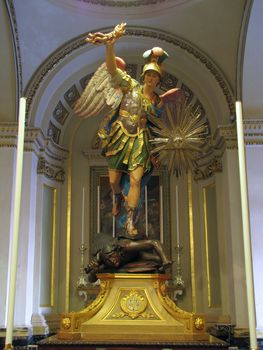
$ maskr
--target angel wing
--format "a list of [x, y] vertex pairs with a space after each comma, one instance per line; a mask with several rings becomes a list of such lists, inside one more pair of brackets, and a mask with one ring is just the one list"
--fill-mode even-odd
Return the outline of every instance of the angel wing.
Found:
[[[111, 109], [116, 109], [119, 105], [123, 96], [122, 90], [120, 87], [113, 83], [113, 77], [109, 74], [105, 63], [103, 63], [97, 70], [85, 88], [82, 94], [76, 103], [74, 107], [74, 111], [76, 115], [82, 118], [87, 118], [95, 116], [99, 114], [105, 107], [109, 107]], [[116, 60], [117, 66], [121, 68], [117, 68], [123, 70], [125, 67], [125, 63], [122, 59]]]
[[172, 89], [161, 96], [164, 104], [164, 110], [160, 118], [151, 117], [150, 119], [153, 124], [152, 131], [155, 136], [151, 141], [151, 143], [154, 147], [152, 152], [153, 154], [158, 153], [160, 161], [166, 157], [169, 171], [179, 175], [188, 170], [194, 170], [197, 166], [196, 162], [200, 155], [204, 153], [204, 145], [208, 142], [210, 130], [207, 119], [202, 114], [199, 108], [187, 103], [186, 97], [184, 93], [181, 89]]

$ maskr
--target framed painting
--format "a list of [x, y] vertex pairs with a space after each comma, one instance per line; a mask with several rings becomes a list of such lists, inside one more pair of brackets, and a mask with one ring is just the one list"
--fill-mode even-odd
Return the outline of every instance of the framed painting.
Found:
[[[139, 232], [145, 232], [146, 238], [159, 240], [164, 245], [166, 252], [170, 257], [170, 234], [169, 181], [168, 172], [166, 168], [161, 168], [154, 172], [147, 185], [142, 190], [143, 199], [139, 206], [139, 215], [137, 225]], [[111, 212], [112, 208], [112, 194], [107, 173], [107, 167], [103, 166], [93, 166], [90, 170], [91, 174], [90, 179], [90, 196], [92, 205], [90, 207], [90, 224], [91, 240], [90, 248], [100, 233], [106, 234], [113, 237], [120, 236], [125, 231], [126, 212], [124, 204], [118, 217], [113, 217]]]

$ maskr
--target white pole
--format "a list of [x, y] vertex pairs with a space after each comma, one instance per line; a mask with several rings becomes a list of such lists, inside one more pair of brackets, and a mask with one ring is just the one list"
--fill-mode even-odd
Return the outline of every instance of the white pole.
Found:
[[97, 189], [97, 233], [100, 233], [100, 187], [98, 184]]
[[250, 349], [254, 350], [258, 349], [257, 345], [256, 326], [255, 304], [254, 295], [254, 289], [253, 272], [252, 259], [251, 246], [250, 227], [249, 212], [248, 195], [247, 184], [246, 163], [245, 151], [244, 138], [243, 125], [242, 110], [242, 106], [240, 101], [236, 101], [236, 115], [237, 133], [238, 145], [239, 167], [240, 179], [241, 201], [242, 214], [243, 232], [244, 253], [245, 257], [246, 291], [247, 289], [248, 315], [249, 321], [250, 343]]
[[179, 207], [178, 192], [178, 187], [176, 184], [176, 225], [177, 229], [176, 232], [177, 242], [177, 246], [181, 245], [180, 244], [179, 237]]
[[6, 338], [5, 345], [6, 343], [6, 348], [10, 348], [12, 345], [14, 322], [14, 311], [15, 301], [16, 281], [17, 271], [18, 249], [19, 232], [20, 210], [21, 197], [22, 181], [23, 159], [24, 137], [25, 125], [26, 103], [26, 98], [20, 98], [19, 106], [18, 135], [17, 145], [16, 160], [15, 186], [14, 197], [14, 210], [12, 230], [12, 236], [11, 238], [12, 242], [11, 257], [9, 278], [8, 289], [8, 298], [7, 321]]
[[160, 241], [163, 245], [164, 241], [164, 236], [163, 219], [163, 188], [161, 184], [160, 186]]
[[148, 229], [148, 193], [147, 189], [148, 190], [147, 186], [145, 186], [145, 230], [146, 236], [147, 238], [149, 234]]
[[[116, 234], [115, 229], [115, 217], [116, 216], [112, 215], [112, 223], [113, 227], [112, 231], [112, 235], [114, 238]], [[116, 198], [114, 192], [113, 194], [113, 204], [112, 202], [113, 206], [114, 206], [116, 202]]]
[[81, 235], [81, 243], [83, 247], [84, 244], [84, 225], [85, 209], [85, 189], [83, 186], [82, 191], [82, 220]]

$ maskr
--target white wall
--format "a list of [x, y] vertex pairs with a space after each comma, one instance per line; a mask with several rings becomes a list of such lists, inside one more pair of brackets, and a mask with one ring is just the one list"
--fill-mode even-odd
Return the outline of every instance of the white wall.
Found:
[[253, 262], [254, 274], [255, 296], [257, 323], [257, 328], [259, 331], [263, 331], [263, 292], [262, 294], [263, 286], [262, 272], [263, 262], [263, 255], [262, 251], [263, 247], [263, 194], [262, 184], [263, 164], [263, 145], [258, 146], [250, 146], [246, 148], [247, 158], [248, 184], [251, 227]]

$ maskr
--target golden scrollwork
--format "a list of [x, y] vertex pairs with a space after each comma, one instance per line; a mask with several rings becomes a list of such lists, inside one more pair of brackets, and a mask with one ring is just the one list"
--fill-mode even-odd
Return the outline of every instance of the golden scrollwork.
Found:
[[194, 322], [194, 325], [197, 330], [203, 330], [205, 325], [204, 319], [200, 317], [197, 317]]
[[192, 313], [190, 313], [181, 309], [178, 307], [177, 306], [169, 296], [167, 293], [167, 287], [165, 282], [161, 282], [159, 281], [154, 284], [154, 288], [155, 288], [159, 299], [168, 312], [175, 314], [179, 314], [183, 316], [188, 317], [192, 315]]
[[166, 296], [167, 294], [167, 286], [166, 282], [160, 282], [159, 289], [160, 287], [160, 291], [162, 295], [162, 296]]
[[62, 319], [61, 324], [62, 324], [62, 328], [66, 330], [70, 328], [71, 326], [71, 319], [68, 317], [66, 317]]
[[104, 302], [106, 297], [107, 296], [110, 289], [110, 281], [101, 281], [100, 286], [100, 291], [96, 299], [84, 309], [80, 311], [80, 314], [87, 313], [87, 312], [90, 313], [96, 312], [99, 308], [100, 309]]
[[122, 298], [120, 304], [121, 308], [130, 318], [134, 319], [141, 315], [145, 310], [147, 306], [148, 302], [146, 298], [136, 290], [132, 289], [129, 294]]
[[[149, 312], [144, 312], [138, 316], [142, 317], [144, 319], [155, 319], [156, 317], [155, 315]], [[115, 318], [120, 319], [128, 316], [127, 313], [121, 312], [117, 313], [116, 313], [112, 315], [112, 318]]]

